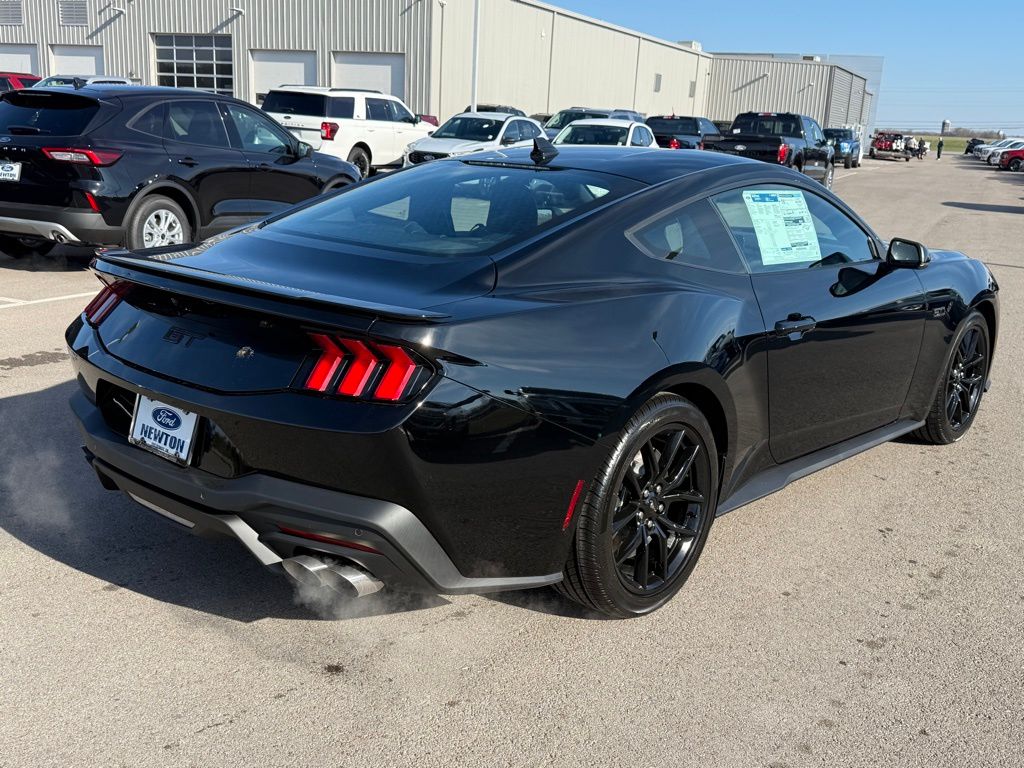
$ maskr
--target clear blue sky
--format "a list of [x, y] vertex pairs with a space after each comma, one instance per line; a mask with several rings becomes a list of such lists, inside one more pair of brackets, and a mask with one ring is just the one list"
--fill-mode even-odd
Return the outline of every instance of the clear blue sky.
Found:
[[1024, 134], [1024, 0], [998, 0], [986, 3], [940, 1], [928, 3], [864, 0], [842, 4], [835, 2], [772, 2], [768, 0], [733, 0], [726, 2], [691, 2], [679, 0], [547, 0], [556, 5], [669, 40], [699, 40], [706, 51], [851, 54], [880, 55], [886, 57], [877, 118], [878, 126], [910, 129], [937, 128], [943, 119], [950, 119], [954, 126], [1001, 129]]

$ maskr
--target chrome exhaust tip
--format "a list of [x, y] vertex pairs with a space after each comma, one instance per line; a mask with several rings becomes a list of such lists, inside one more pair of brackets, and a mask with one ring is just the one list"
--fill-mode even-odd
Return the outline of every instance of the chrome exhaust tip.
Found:
[[384, 583], [370, 574], [350, 566], [308, 555], [300, 555], [282, 561], [282, 566], [287, 574], [298, 584], [316, 588], [326, 588], [339, 595], [348, 598], [356, 598], [368, 596], [383, 589]]

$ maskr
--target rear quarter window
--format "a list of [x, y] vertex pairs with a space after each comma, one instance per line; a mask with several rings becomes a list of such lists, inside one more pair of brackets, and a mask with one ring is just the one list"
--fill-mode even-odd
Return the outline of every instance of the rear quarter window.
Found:
[[0, 132], [16, 135], [77, 136], [85, 133], [100, 109], [100, 103], [94, 99], [74, 94], [54, 93], [39, 91], [22, 90], [5, 92], [0, 98]]
[[[267, 112], [319, 117], [327, 115], [327, 104], [328, 100], [324, 95], [287, 91], [270, 91], [262, 103], [262, 109]], [[330, 99], [332, 103], [341, 99]], [[341, 117], [345, 115], [333, 115]]]

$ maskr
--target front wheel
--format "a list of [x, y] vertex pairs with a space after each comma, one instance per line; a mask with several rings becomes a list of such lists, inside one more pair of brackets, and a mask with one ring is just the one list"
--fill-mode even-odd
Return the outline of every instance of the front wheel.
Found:
[[851, 156], [844, 157], [844, 168], [848, 170], [853, 166], [853, 160]]
[[588, 608], [620, 619], [648, 614], [665, 604], [682, 586], [697, 563], [709, 533], [717, 503], [718, 483], [718, 459], [712, 431], [704, 415], [689, 401], [670, 394], [660, 394], [648, 401], [628, 422], [605, 465], [594, 478], [579, 509], [577, 528], [559, 592]]
[[1016, 172], [1020, 171], [1022, 166], [1022, 162], [1020, 158], [1015, 158], [1010, 161], [1009, 166], [1010, 171]]
[[962, 438], [970, 428], [976, 416], [983, 396], [988, 373], [990, 354], [990, 340], [987, 322], [979, 312], [973, 310], [961, 324], [952, 343], [952, 355], [940, 374], [935, 398], [924, 425], [915, 432], [916, 437], [926, 442], [939, 445], [955, 442]]

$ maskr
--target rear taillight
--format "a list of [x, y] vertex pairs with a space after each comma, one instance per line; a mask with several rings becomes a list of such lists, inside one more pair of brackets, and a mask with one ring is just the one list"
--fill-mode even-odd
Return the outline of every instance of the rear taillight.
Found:
[[698, 145], [698, 147], [696, 147], [700, 150], [704, 150], [705, 149], [705, 145], [703, 141], [701, 141]]
[[339, 130], [339, 124], [332, 122], [325, 122], [327, 121], [321, 123], [321, 136], [322, 140], [330, 141], [334, 140]]
[[318, 348], [318, 354], [304, 381], [303, 388], [318, 392], [388, 402], [400, 402], [415, 394], [430, 376], [430, 369], [408, 350], [400, 346], [315, 333], [309, 336]]
[[121, 281], [106, 285], [86, 307], [83, 311], [87, 322], [93, 326], [98, 326], [113, 310], [130, 289], [130, 283]]
[[677, 139], [673, 137], [670, 141], [668, 145], [668, 149], [681, 149], [681, 144]]
[[108, 166], [117, 162], [122, 156], [124, 152], [117, 150], [93, 149], [66, 147], [45, 147], [41, 149], [45, 156], [51, 160], [75, 164], [98, 166]]
[[779, 147], [777, 154], [777, 162], [780, 164], [785, 164], [788, 156], [789, 150], [789, 146], [783, 142]]

